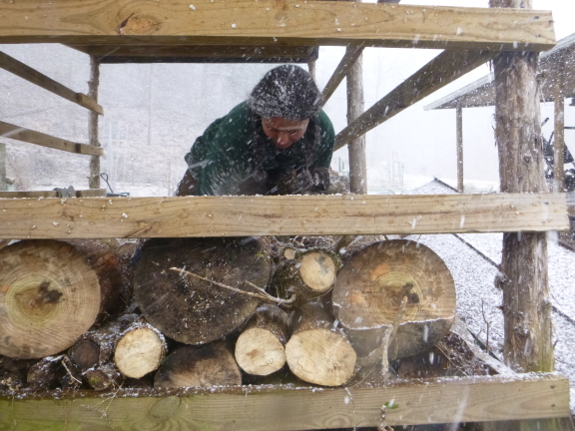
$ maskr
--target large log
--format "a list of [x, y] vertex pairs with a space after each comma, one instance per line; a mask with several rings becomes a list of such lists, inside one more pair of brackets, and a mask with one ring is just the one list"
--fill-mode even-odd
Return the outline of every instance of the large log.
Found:
[[318, 302], [311, 302], [303, 305], [292, 314], [292, 320], [293, 334], [286, 346], [286, 360], [291, 371], [299, 378], [310, 383], [328, 386], [338, 386], [344, 384], [352, 377], [355, 370], [356, 354], [343, 332], [337, 328], [332, 315]]
[[394, 359], [417, 354], [429, 348], [447, 334], [455, 315], [455, 287], [453, 279], [445, 263], [430, 249], [415, 242], [403, 240], [391, 240], [376, 243], [368, 246], [351, 258], [341, 269], [332, 292], [334, 314], [344, 328], [360, 359], [360, 365], [372, 365], [382, 358]]
[[77, 337], [84, 333], [100, 318], [116, 313], [122, 305], [120, 300], [125, 282], [119, 262], [110, 248], [92, 241], [73, 244], [54, 240], [28, 240], [18, 242], [0, 250], [0, 340], [0, 354], [16, 358], [42, 358], [62, 351], [72, 345]]
[[266, 376], [280, 370], [286, 363], [285, 346], [289, 336], [287, 313], [275, 306], [261, 306], [250, 320], [236, 341], [234, 356], [238, 364], [246, 373], [259, 376]]
[[168, 356], [156, 374], [154, 381], [154, 388], [200, 387], [205, 388], [216, 386], [241, 385], [241, 373], [235, 361], [230, 347], [226, 342], [218, 340], [203, 346], [184, 346], [176, 350]]
[[[141, 310], [147, 321], [167, 336], [177, 341], [194, 345], [203, 344], [217, 339], [236, 329], [250, 317], [263, 302], [256, 290], [251, 284], [265, 288], [270, 278], [271, 264], [254, 239], [206, 239], [154, 239], [147, 242], [142, 248], [142, 256], [135, 269], [134, 294]], [[193, 278], [188, 274], [197, 274], [205, 279]], [[222, 284], [234, 288], [232, 290], [221, 287]], [[182, 269], [177, 271], [170, 268]]]

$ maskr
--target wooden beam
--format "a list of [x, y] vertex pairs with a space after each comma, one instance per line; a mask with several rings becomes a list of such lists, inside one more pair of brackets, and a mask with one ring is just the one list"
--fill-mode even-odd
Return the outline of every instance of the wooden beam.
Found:
[[569, 379], [555, 374], [511, 375], [503, 376], [477, 376], [453, 378], [423, 379], [393, 383], [383, 386], [336, 388], [236, 386], [238, 387], [202, 389], [197, 388], [141, 390], [121, 388], [109, 394], [80, 391], [65, 393], [59, 392], [53, 396], [29, 394], [22, 396], [17, 392], [11, 391], [0, 398], [0, 428], [17, 430], [40, 429], [108, 429], [123, 430], [146, 429], [227, 429], [256, 431], [367, 427], [382, 425], [382, 407], [387, 403], [397, 407], [385, 409], [386, 425], [408, 425], [564, 417], [569, 417]]
[[[90, 56], [90, 71], [89, 94], [94, 100], [98, 100], [98, 96], [100, 72], [100, 65], [94, 56]], [[100, 179], [101, 169], [100, 156], [95, 154], [90, 158], [89, 168], [90, 170], [88, 180], [90, 189], [99, 189], [101, 185]], [[90, 148], [94, 150], [101, 150], [101, 145], [99, 141], [98, 127], [99, 119], [97, 115], [91, 114], [89, 117], [88, 131]]]
[[463, 193], [464, 189], [463, 150], [463, 112], [461, 106], [456, 109], [456, 143], [457, 177], [457, 188], [459, 192]]
[[361, 136], [434, 92], [495, 57], [495, 53], [484, 51], [453, 51], [449, 50], [441, 53], [370, 108], [355, 121], [340, 132], [336, 137], [335, 149], [339, 149], [357, 137]]
[[93, 55], [100, 64], [133, 63], [151, 63], [160, 62], [167, 63], [171, 62], [184, 63], [273, 63], [306, 63], [318, 59], [318, 48], [305, 46], [229, 46], [207, 45], [137, 45], [133, 46], [119, 45], [69, 45], [70, 47], [89, 55]]
[[95, 100], [81, 93], [77, 93], [54, 80], [30, 67], [23, 63], [0, 51], [0, 67], [50, 92], [100, 115], [104, 114], [103, 109]]
[[4, 191], [7, 190], [6, 171], [6, 144], [0, 142], [0, 191]]
[[553, 192], [564, 192], [564, 186], [565, 173], [564, 164], [565, 138], [565, 127], [564, 117], [565, 111], [564, 96], [561, 87], [559, 75], [556, 80], [554, 102], [554, 141], [553, 145], [554, 153], [554, 161], [553, 170], [554, 174], [553, 179]]
[[323, 102], [325, 104], [333, 94], [342, 81], [347, 75], [362, 53], [364, 48], [361, 46], [351, 46], [347, 48], [345, 53], [322, 92]]
[[103, 155], [104, 153], [102, 148], [95, 148], [85, 144], [76, 143], [31, 130], [25, 128], [0, 121], [0, 136], [7, 138], [21, 141], [46, 147], [54, 149], [78, 154], [91, 155]]
[[395, 234], [452, 233], [566, 230], [569, 228], [565, 194], [487, 194], [459, 195], [382, 195], [271, 196], [199, 197], [72, 199], [41, 199], [0, 200], [0, 238], [60, 238], [199, 237], [286, 235]]
[[139, 44], [146, 42], [166, 44], [269, 45], [343, 45], [364, 44], [368, 46], [490, 50], [544, 50], [552, 48], [555, 43], [552, 14], [547, 11], [534, 11], [521, 9], [493, 11], [485, 8], [446, 7], [323, 1], [277, 0], [214, 2], [209, 0], [157, 2], [142, 0], [106, 0], [95, 3], [82, 0], [54, 0], [41, 4], [40, 10], [37, 0], [21, 0], [13, 2], [2, 2], [0, 6], [0, 43], [44, 43], [48, 42], [70, 44]]

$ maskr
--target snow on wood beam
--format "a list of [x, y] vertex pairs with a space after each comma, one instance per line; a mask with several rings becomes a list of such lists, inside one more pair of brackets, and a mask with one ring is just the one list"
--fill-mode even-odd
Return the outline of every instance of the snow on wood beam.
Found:
[[[46, 198], [51, 197], [53, 198], [58, 197], [58, 192], [55, 190], [35, 190], [33, 191], [0, 191], [0, 198]], [[90, 189], [88, 190], [75, 190], [74, 193], [76, 197], [101, 197], [106, 196], [106, 189]]]
[[339, 149], [357, 137], [361, 136], [434, 92], [488, 61], [492, 59], [496, 53], [485, 51], [458, 51], [446, 50], [433, 59], [422, 68], [385, 96], [336, 136], [335, 148]]
[[104, 155], [103, 149], [84, 144], [76, 143], [31, 130], [25, 128], [0, 121], [0, 137], [2, 137], [25, 142], [50, 148], [67, 152], [86, 155], [95, 155], [100, 156]]
[[0, 3], [0, 43], [128, 44], [140, 44], [144, 42], [177, 44], [262, 45], [340, 45], [363, 44], [367, 46], [502, 50], [546, 50], [554, 47], [555, 39], [551, 12], [520, 9], [501, 9], [423, 6], [322, 1], [276, 0], [214, 2], [210, 0], [157, 2], [142, 0], [107, 0], [96, 2], [81, 0], [53, 0], [49, 2], [33, 0]]
[[[562, 418], [569, 416], [569, 379], [556, 374], [512, 374], [501, 376], [478, 376], [413, 380], [387, 383], [383, 386], [331, 388], [255, 386], [244, 386], [209, 388], [156, 389], [142, 390], [121, 388], [109, 394], [76, 391], [69, 394], [57, 392], [52, 399], [49, 393], [21, 395], [13, 391], [0, 396], [0, 429], [10, 429], [15, 424], [21, 429], [101, 429], [129, 430], [138, 429], [226, 429], [258, 431], [367, 427], [381, 426], [383, 413], [386, 426], [423, 424], [498, 421], [521, 419]], [[391, 406], [383, 412], [382, 407], [387, 404]]]
[[0, 238], [93, 238], [206, 237], [284, 235], [399, 234], [495, 232], [565, 230], [569, 228], [565, 194], [482, 194], [469, 195], [457, 194], [453, 195], [382, 195], [270, 196], [125, 198], [49, 199], [38, 200], [30, 199], [0, 200]]
[[355, 47], [349, 47], [327, 83], [322, 93], [323, 101], [324, 105], [326, 103], [349, 72], [363, 52], [363, 47], [359, 46]]
[[54, 80], [39, 72], [23, 63], [0, 51], [0, 67], [50, 92], [100, 115], [104, 115], [103, 108], [99, 105], [91, 98], [81, 93], [77, 93]]

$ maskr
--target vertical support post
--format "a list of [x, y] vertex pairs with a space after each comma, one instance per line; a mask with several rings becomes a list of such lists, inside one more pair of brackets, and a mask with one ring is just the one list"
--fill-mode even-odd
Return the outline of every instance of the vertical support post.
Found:
[[565, 145], [564, 138], [564, 97], [562, 89], [561, 74], [559, 73], [556, 79], [554, 87], [554, 166], [553, 189], [554, 192], [564, 192], [564, 178], [565, 174], [564, 169], [564, 149]]
[[6, 172], [6, 144], [2, 143], [0, 143], [0, 191], [6, 191], [7, 189]]
[[457, 156], [457, 188], [459, 192], [464, 193], [464, 183], [463, 160], [463, 120], [462, 109], [459, 105], [456, 109], [456, 133], [457, 139], [456, 144], [457, 148], [456, 152]]
[[[366, 141], [365, 135], [351, 141], [348, 145], [349, 166], [350, 174], [350, 192], [358, 194], [367, 194], [367, 173], [365, 149]], [[349, 125], [352, 122], [364, 112], [364, 97], [363, 84], [362, 61], [363, 56], [361, 54], [350, 70], [346, 78], [347, 86], [347, 119]], [[348, 50], [353, 48], [347, 47]]]
[[316, 60], [314, 60], [307, 63], [309, 72], [315, 82], [317, 82], [316, 77], [317, 71], [316, 64]]
[[[88, 95], [97, 102], [98, 100], [98, 91], [100, 75], [100, 65], [94, 56], [90, 56], [90, 78]], [[100, 156], [91, 156], [90, 163], [89, 188], [92, 189], [100, 189], [100, 174], [101, 170], [100, 165]], [[89, 142], [91, 146], [101, 147], [98, 137], [98, 114], [90, 111], [89, 122]]]

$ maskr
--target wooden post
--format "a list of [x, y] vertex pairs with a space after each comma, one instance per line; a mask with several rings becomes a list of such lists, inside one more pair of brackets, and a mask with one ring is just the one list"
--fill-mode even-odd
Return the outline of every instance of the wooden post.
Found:
[[[88, 96], [97, 102], [98, 98], [98, 92], [100, 73], [99, 69], [100, 65], [94, 56], [90, 56], [91, 77], [89, 83], [89, 91]], [[89, 185], [90, 189], [100, 189], [100, 156], [92, 156], [90, 162], [90, 168]], [[96, 147], [101, 147], [98, 137], [98, 114], [90, 111], [89, 122], [89, 144]]]
[[[367, 173], [365, 149], [366, 141], [365, 134], [349, 142], [348, 149], [350, 177], [350, 192], [358, 194], [367, 194]], [[363, 56], [360, 55], [351, 69], [346, 79], [347, 85], [347, 119], [349, 125], [364, 112], [364, 101], [362, 63]], [[353, 49], [348, 47], [348, 50]]]
[[565, 145], [564, 138], [564, 95], [562, 89], [562, 74], [558, 72], [554, 87], [554, 166], [553, 189], [554, 192], [564, 192], [564, 149]]
[[456, 109], [456, 120], [457, 152], [457, 188], [459, 192], [464, 193], [464, 188], [463, 161], [463, 133], [462, 129], [463, 125], [463, 120], [462, 109], [459, 105]]
[[317, 73], [316, 60], [314, 60], [309, 62], [308, 63], [308, 68], [309, 72], [313, 79], [313, 80], [317, 82], [316, 77], [317, 79]]
[[6, 191], [7, 189], [6, 172], [6, 144], [2, 143], [0, 143], [0, 191]]

